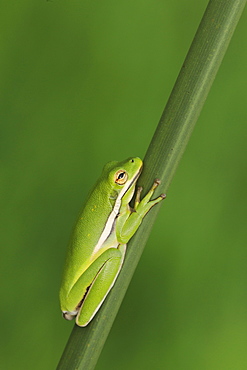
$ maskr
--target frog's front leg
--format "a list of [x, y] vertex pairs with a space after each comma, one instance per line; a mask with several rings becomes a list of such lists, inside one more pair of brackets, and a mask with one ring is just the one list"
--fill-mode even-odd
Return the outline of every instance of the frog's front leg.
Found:
[[123, 219], [121, 221], [121, 213], [117, 224], [117, 228], [116, 233], [117, 233], [118, 241], [122, 243], [127, 243], [130, 238], [134, 235], [141, 223], [143, 219], [150, 209], [161, 201], [166, 198], [166, 194], [162, 194], [156, 198], [152, 200], [150, 200], [155, 190], [160, 184], [160, 180], [156, 179], [153, 184], [151, 188], [146, 195], [141, 201], [140, 197], [143, 187], [139, 187], [136, 194], [133, 211], [127, 217], [123, 215]]
[[76, 323], [80, 326], [85, 326], [89, 323], [101, 306], [110, 290], [114, 284], [119, 273], [123, 262], [126, 248], [126, 245], [119, 245], [119, 248], [109, 248], [99, 256], [79, 278], [77, 282], [74, 285], [69, 294], [67, 299], [68, 305], [66, 305], [66, 309], [63, 309], [63, 313], [64, 317], [70, 320], [76, 316]]

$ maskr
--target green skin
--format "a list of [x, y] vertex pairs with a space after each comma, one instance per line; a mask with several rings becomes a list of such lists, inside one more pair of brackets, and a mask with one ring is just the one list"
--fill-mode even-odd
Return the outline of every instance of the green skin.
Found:
[[60, 302], [64, 317], [69, 320], [76, 318], [76, 324], [83, 327], [87, 325], [96, 314], [113, 285], [121, 269], [124, 259], [127, 243], [135, 233], [150, 208], [165, 198], [163, 193], [156, 199], [149, 201], [160, 182], [156, 180], [147, 195], [140, 201], [140, 194], [143, 188], [138, 188], [135, 200], [134, 209], [130, 208], [129, 203], [134, 195], [136, 183], [142, 169], [142, 160], [137, 157], [120, 162], [110, 162], [105, 165], [101, 176], [89, 195], [76, 224], [69, 244], [60, 292]]

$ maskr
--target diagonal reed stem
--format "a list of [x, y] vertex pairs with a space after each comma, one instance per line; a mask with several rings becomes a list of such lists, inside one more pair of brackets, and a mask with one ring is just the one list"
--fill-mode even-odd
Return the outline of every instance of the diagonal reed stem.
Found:
[[[144, 159], [145, 168], [139, 182], [145, 185], [145, 189], [149, 188], [155, 177], [162, 179], [162, 188], [157, 192], [167, 191], [204, 103], [237, 24], [247, 0], [211, 0], [208, 5], [176, 82]], [[141, 255], [157, 213], [159, 206], [156, 206], [147, 216], [139, 230], [128, 245], [128, 250], [125, 262], [116, 283], [99, 312], [90, 324], [85, 328], [74, 327], [58, 366], [56, 370], [71, 370], [75, 369], [86, 370], [94, 369], [125, 293]]]

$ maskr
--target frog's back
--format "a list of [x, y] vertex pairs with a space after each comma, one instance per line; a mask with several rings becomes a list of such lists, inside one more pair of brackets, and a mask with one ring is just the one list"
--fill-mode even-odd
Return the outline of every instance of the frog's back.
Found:
[[107, 220], [113, 209], [113, 205], [110, 199], [104, 194], [110, 194], [107, 190], [108, 182], [101, 182], [100, 185], [96, 184], [95, 188], [92, 190], [87, 199], [85, 205], [80, 214], [73, 230], [68, 248], [64, 272], [64, 276], [70, 276], [74, 281], [73, 277], [77, 280], [77, 275], [81, 273], [88, 266], [88, 261], [92, 256], [93, 251], [99, 240], [105, 228]]

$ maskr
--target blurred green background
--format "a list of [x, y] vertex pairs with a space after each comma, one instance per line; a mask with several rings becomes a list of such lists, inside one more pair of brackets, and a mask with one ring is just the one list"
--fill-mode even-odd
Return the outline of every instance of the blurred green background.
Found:
[[[58, 293], [66, 247], [74, 221], [89, 189], [95, 182], [105, 162], [138, 155], [143, 158], [178, 73], [208, 1], [182, 0], [72, 1], [26, 1], [1, 3], [0, 27], [1, 99], [1, 276], [1, 369], [55, 369], [74, 324], [62, 319], [59, 308]], [[97, 369], [167, 369], [171, 370], [218, 369], [247, 369], [246, 184], [246, 58], [246, 30], [247, 12], [242, 17], [162, 208], [133, 280], [98, 363]]]

